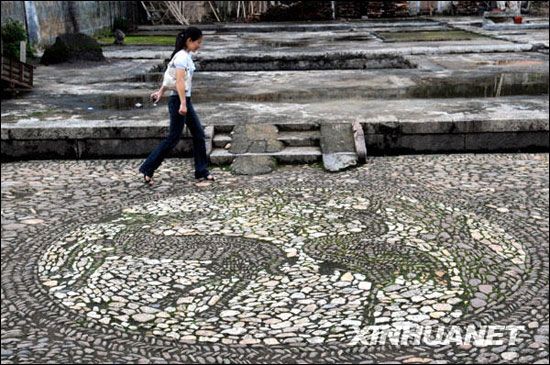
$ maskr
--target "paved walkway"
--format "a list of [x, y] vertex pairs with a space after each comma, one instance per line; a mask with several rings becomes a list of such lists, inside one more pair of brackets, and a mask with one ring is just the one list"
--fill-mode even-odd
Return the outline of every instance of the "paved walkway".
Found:
[[[548, 363], [548, 248], [549, 154], [521, 154], [517, 155], [448, 155], [384, 157], [370, 159], [364, 167], [329, 175], [319, 166], [283, 166], [272, 174], [253, 177], [233, 176], [223, 169], [213, 169], [220, 181], [194, 184], [190, 160], [170, 159], [160, 168], [155, 188], [144, 187], [136, 173], [139, 160], [43, 161], [2, 164], [2, 324], [1, 347], [2, 363], [31, 362], [226, 362], [290, 363], [295, 362], [497, 362]], [[514, 344], [505, 336], [502, 346], [475, 344], [429, 346], [425, 343], [415, 346], [383, 344], [371, 346], [355, 341], [358, 328], [380, 325], [524, 325]]]

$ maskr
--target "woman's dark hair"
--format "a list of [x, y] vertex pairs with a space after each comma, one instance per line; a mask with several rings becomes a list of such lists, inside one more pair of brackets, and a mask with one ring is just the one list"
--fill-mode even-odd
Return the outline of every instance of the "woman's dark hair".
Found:
[[189, 27], [183, 30], [177, 35], [175, 44], [175, 48], [170, 58], [172, 59], [176, 53], [183, 49], [185, 49], [187, 40], [189, 38], [193, 41], [195, 41], [202, 37], [202, 31], [195, 27]]

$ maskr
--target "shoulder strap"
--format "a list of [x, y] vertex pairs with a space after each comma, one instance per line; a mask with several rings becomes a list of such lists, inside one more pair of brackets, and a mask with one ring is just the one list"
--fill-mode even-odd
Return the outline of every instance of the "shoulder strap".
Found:
[[170, 59], [170, 60], [168, 64], [169, 67], [172, 63], [173, 64], [175, 58], [177, 53]]

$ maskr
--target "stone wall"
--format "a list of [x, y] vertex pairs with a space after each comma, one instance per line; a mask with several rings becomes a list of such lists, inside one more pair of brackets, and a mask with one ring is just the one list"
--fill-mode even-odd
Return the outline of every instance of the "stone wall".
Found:
[[185, 14], [190, 24], [192, 24], [213, 21], [214, 17], [207, 2], [205, 1], [185, 1]]
[[24, 24], [25, 22], [25, 10], [24, 1], [2, 1], [1, 8], [1, 22], [2, 26], [9, 18], [20, 21]]
[[138, 14], [138, 2], [130, 1], [2, 1], [1, 20], [3, 25], [9, 18], [20, 21], [26, 26], [31, 42], [43, 45], [48, 45], [53, 43], [59, 34], [70, 32], [81, 32], [87, 34], [92, 34], [103, 27], [110, 27], [116, 17], [125, 17], [131, 20], [137, 20]]

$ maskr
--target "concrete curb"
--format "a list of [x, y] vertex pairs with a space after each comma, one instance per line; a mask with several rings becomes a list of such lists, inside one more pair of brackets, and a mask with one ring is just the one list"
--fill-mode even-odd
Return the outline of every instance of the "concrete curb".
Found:
[[[507, 120], [480, 120], [472, 119], [457, 121], [433, 121], [419, 122], [415, 120], [394, 120], [364, 121], [360, 122], [369, 154], [422, 153], [453, 152], [533, 151], [550, 151], [549, 138], [549, 119]], [[153, 126], [140, 128], [136, 127], [40, 128], [8, 127], [2, 126], [1, 141], [1, 161], [33, 159], [49, 159], [53, 158], [66, 159], [144, 157], [160, 142], [167, 131], [166, 127]], [[190, 134], [186, 132], [170, 156], [192, 157], [192, 143]], [[212, 140], [213, 126], [204, 129], [210, 146]]]

